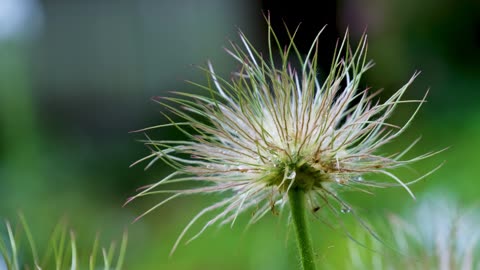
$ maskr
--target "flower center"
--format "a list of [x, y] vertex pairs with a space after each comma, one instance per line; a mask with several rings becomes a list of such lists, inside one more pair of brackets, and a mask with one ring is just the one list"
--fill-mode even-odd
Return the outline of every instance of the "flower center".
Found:
[[306, 191], [306, 192], [311, 190], [315, 188], [321, 188], [323, 183], [332, 181], [330, 176], [322, 170], [315, 168], [306, 162], [301, 165], [280, 166], [276, 171], [271, 173], [269, 177], [265, 178], [269, 186], [277, 185], [280, 191], [287, 191], [288, 187], [292, 188]]

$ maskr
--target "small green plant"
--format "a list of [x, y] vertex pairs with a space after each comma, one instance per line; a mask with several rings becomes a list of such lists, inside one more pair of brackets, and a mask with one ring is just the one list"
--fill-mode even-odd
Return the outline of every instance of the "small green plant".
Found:
[[[98, 269], [111, 270], [109, 269], [121, 270], [123, 265], [124, 258], [127, 245], [127, 232], [124, 233], [117, 253], [117, 247], [113, 241], [108, 249], [102, 248], [99, 251], [99, 240], [98, 235], [95, 239], [90, 253], [88, 257], [89, 258], [79, 255], [75, 233], [69, 229], [66, 222], [59, 222], [54, 229], [50, 237], [47, 248], [44, 252], [39, 252], [32, 232], [26, 220], [23, 215], [19, 215], [19, 222], [18, 226], [13, 227], [9, 221], [5, 222], [6, 234], [0, 234], [0, 269], [16, 270], [27, 269], [33, 269], [37, 270], [46, 269], [54, 269], [58, 270], [71, 269], [71, 270], [84, 269], [94, 270]], [[22, 246], [26, 241], [28, 245], [28, 249]], [[101, 252], [101, 258], [98, 257]]]
[[[172, 253], [195, 222], [205, 215], [215, 213], [202, 229], [187, 242], [193, 240], [213, 224], [234, 224], [238, 216], [249, 209], [253, 212], [250, 223], [254, 223], [270, 212], [276, 213], [288, 206], [296, 235], [303, 269], [315, 269], [315, 255], [308, 228], [307, 210], [330, 211], [337, 219], [341, 212], [357, 213], [337, 192], [346, 188], [363, 191], [371, 187], [383, 187], [401, 186], [414, 198], [409, 185], [429, 175], [432, 171], [412, 181], [402, 181], [392, 170], [426, 158], [435, 153], [429, 153], [409, 159], [402, 159], [418, 140], [396, 154], [385, 156], [377, 154], [379, 148], [399, 137], [410, 124], [424, 100], [402, 100], [403, 95], [418, 73], [414, 73], [411, 79], [382, 104], [375, 99], [379, 91], [361, 90], [360, 78], [373, 64], [366, 59], [367, 39], [364, 35], [356, 47], [350, 47], [348, 34], [341, 40], [335, 52], [329, 72], [320, 80], [318, 63], [319, 33], [305, 57], [299, 52], [294, 42], [296, 32], [288, 32], [291, 41], [285, 46], [281, 44], [268, 21], [268, 52], [264, 54], [256, 50], [244, 34], [240, 32], [241, 45], [231, 42], [231, 48], [226, 50], [240, 66], [230, 81], [217, 76], [211, 63], [204, 70], [208, 75], [208, 83], [204, 85], [190, 82], [204, 90], [205, 95], [177, 92], [175, 97], [163, 97], [155, 100], [181, 120], [175, 120], [164, 114], [171, 123], [145, 128], [142, 132], [158, 128], [175, 127], [186, 136], [186, 140], [152, 139], [148, 137], [144, 142], [153, 152], [137, 162], [148, 161], [147, 169], [159, 159], [174, 168], [174, 172], [156, 183], [148, 186], [127, 201], [152, 194], [171, 194], [166, 198], [145, 212], [139, 218], [172, 200], [183, 196], [196, 194], [225, 193], [225, 198], [201, 210], [182, 231], [173, 247]], [[387, 122], [397, 106], [406, 103], [418, 103], [417, 109], [401, 127]], [[393, 184], [363, 179], [366, 174], [379, 174], [392, 178]], [[170, 183], [191, 182], [200, 186], [180, 190], [166, 188]]]

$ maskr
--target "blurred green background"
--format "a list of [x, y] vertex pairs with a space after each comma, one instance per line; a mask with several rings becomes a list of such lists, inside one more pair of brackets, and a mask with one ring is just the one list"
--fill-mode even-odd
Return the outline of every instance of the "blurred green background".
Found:
[[[392, 145], [385, 147], [385, 153], [392, 153], [421, 135], [423, 137], [410, 156], [449, 147], [447, 151], [413, 166], [416, 173], [406, 172], [407, 180], [426, 172], [445, 160], [446, 164], [437, 172], [412, 188], [417, 195], [438, 191], [457, 197], [465, 205], [478, 201], [480, 168], [477, 154], [480, 150], [480, 24], [480, 1], [351, 0], [333, 1], [318, 8], [307, 1], [290, 2], [217, 0], [204, 1], [104, 0], [0, 0], [0, 219], [12, 219], [19, 210], [23, 211], [41, 242], [59, 218], [66, 217], [83, 245], [88, 246], [98, 231], [104, 240], [119, 239], [124, 228], [130, 230], [125, 269], [294, 269], [297, 264], [293, 238], [284, 218], [269, 215], [245, 232], [248, 213], [232, 228], [210, 229], [197, 240], [186, 246], [181, 245], [171, 259], [168, 254], [177, 236], [196, 212], [216, 198], [201, 196], [179, 199], [159, 209], [132, 225], [133, 219], [162, 198], [154, 197], [138, 200], [122, 208], [126, 198], [135, 194], [135, 188], [151, 183], [169, 173], [171, 169], [160, 164], [145, 172], [141, 166], [128, 168], [130, 164], [148, 153], [148, 149], [136, 141], [143, 136], [128, 131], [162, 123], [161, 108], [149, 99], [154, 96], [165, 95], [170, 91], [198, 91], [185, 83], [185, 79], [204, 83], [204, 74], [190, 64], [203, 65], [208, 58], [213, 61], [217, 71], [227, 77], [237, 66], [222, 49], [231, 40], [237, 40], [237, 28], [241, 28], [260, 50], [266, 50], [266, 25], [261, 12], [269, 10], [276, 30], [286, 43], [283, 22], [291, 29], [302, 23], [297, 41], [299, 48], [305, 52], [319, 29], [329, 24], [321, 40], [321, 63], [328, 69], [335, 42], [348, 26], [354, 41], [366, 30], [369, 37], [369, 56], [376, 64], [363, 81], [365, 87], [384, 88], [383, 99], [404, 84], [417, 69], [423, 71], [406, 95], [410, 99], [419, 99], [430, 89], [428, 100], [405, 135]], [[377, 218], [387, 212], [400, 213], [416, 204], [404, 190], [377, 190], [375, 196], [345, 192], [342, 196], [355, 205], [364, 219]], [[312, 217], [315, 244], [321, 262], [339, 269], [347, 257], [348, 240], [341, 229], [334, 230]], [[414, 108], [404, 105], [391, 121], [397, 123], [405, 121]], [[157, 137], [167, 138], [178, 135], [173, 131], [155, 133]], [[357, 223], [346, 214], [346, 226], [354, 231]]]

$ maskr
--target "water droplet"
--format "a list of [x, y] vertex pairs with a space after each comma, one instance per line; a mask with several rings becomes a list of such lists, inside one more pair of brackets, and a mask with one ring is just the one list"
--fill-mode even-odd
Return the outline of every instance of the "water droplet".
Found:
[[334, 179], [336, 183], [341, 184], [345, 184], [345, 180], [342, 178], [338, 176], [335, 176]]
[[355, 176], [354, 178], [353, 176], [353, 181], [363, 181], [364, 180], [363, 177], [359, 176]]
[[294, 171], [290, 172], [287, 176], [286, 179], [294, 179], [296, 176], [296, 171]]
[[343, 207], [341, 210], [342, 213], [350, 213], [351, 212], [351, 208], [347, 207]]

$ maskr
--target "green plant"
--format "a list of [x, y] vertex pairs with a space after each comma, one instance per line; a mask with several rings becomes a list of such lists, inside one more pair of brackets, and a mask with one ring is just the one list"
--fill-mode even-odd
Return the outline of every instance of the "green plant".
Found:
[[480, 234], [478, 227], [480, 216], [475, 208], [466, 209], [461, 207], [457, 200], [445, 197], [445, 193], [439, 193], [421, 199], [419, 204], [412, 208], [402, 217], [395, 215], [390, 215], [389, 222], [384, 234], [393, 236], [393, 241], [387, 245], [373, 241], [365, 241], [370, 249], [360, 247], [355, 243], [351, 243], [350, 250], [351, 260], [347, 260], [346, 269], [367, 269], [372, 270], [395, 269], [424, 270], [467, 270], [480, 269]]
[[[69, 229], [66, 222], [59, 222], [55, 227], [51, 235], [47, 247], [44, 252], [39, 252], [32, 232], [24, 216], [19, 214], [19, 224], [16, 231], [9, 221], [5, 221], [6, 235], [0, 234], [0, 267], [2, 260], [8, 270], [33, 269], [39, 270], [44, 269], [54, 269], [58, 270], [69, 269], [73, 270], [80, 269], [103, 269], [107, 270], [112, 269], [118, 270], [122, 269], [127, 243], [127, 232], [124, 233], [117, 253], [116, 245], [113, 241], [108, 249], [102, 248], [99, 251], [99, 237], [95, 237], [94, 243], [88, 258], [79, 254], [75, 233]], [[22, 248], [22, 237], [25, 237], [29, 247], [29, 252]], [[101, 258], [97, 257], [101, 252]]]

